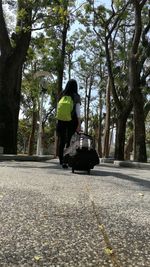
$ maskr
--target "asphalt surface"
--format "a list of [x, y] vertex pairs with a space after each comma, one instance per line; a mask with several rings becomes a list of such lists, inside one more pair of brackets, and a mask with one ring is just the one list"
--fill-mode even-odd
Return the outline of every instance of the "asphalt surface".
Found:
[[84, 267], [88, 266], [97, 267], [150, 267], [150, 170], [125, 168], [101, 165], [97, 166], [92, 170], [90, 175], [83, 172], [79, 172], [72, 174], [70, 169], [65, 170], [60, 167], [57, 160], [50, 160], [45, 162], [26, 162], [6, 161], [0, 162], [0, 266], [24, 266], [28, 267], [33, 266], [64, 267]]

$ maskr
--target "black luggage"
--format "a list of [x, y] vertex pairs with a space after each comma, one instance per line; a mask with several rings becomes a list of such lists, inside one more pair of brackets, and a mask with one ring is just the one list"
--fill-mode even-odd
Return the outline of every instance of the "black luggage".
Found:
[[72, 171], [74, 174], [74, 170], [84, 170], [90, 173], [90, 169], [93, 169], [95, 165], [99, 164], [99, 158], [97, 153], [95, 149], [95, 145], [92, 137], [89, 135], [82, 133], [78, 133], [80, 134], [75, 133], [72, 138], [70, 144], [69, 148], [67, 148], [64, 154], [64, 161], [66, 164], [67, 162], [69, 166], [72, 167]]

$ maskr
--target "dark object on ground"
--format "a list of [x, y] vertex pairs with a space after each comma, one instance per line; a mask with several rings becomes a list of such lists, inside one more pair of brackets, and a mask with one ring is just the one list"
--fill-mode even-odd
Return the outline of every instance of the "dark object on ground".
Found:
[[93, 169], [95, 165], [99, 164], [99, 158], [97, 153], [95, 149], [95, 145], [92, 137], [89, 135], [82, 133], [78, 133], [80, 134], [75, 133], [72, 138], [70, 143], [70, 147], [66, 149], [65, 153], [64, 154], [64, 163], [68, 163], [69, 166], [72, 167], [72, 172], [74, 173], [75, 170], [84, 170], [88, 172], [89, 175], [90, 173], [90, 169]]

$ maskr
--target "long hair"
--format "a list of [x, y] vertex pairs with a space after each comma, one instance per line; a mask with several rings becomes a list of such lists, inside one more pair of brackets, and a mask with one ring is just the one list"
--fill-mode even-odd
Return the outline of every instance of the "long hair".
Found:
[[67, 82], [64, 92], [63, 90], [63, 95], [67, 95], [73, 97], [74, 94], [78, 94], [78, 87], [77, 83], [75, 79], [71, 79]]

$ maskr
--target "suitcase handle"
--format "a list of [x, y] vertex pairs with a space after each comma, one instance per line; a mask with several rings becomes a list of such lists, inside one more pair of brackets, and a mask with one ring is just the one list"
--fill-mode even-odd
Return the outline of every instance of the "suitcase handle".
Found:
[[91, 136], [81, 131], [79, 132], [75, 132], [79, 135], [81, 135], [82, 134], [90, 138], [91, 139], [93, 139]]

